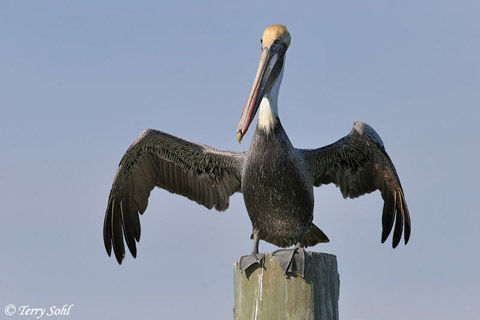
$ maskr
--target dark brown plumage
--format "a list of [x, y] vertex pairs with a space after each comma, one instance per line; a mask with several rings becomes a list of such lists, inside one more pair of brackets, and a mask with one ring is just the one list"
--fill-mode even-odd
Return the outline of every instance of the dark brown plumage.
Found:
[[403, 228], [405, 232], [405, 244], [409, 241], [411, 227], [409, 213], [398, 175], [392, 162], [385, 150], [382, 140], [372, 127], [362, 122], [355, 122], [352, 130], [347, 136], [330, 145], [318, 149], [308, 150], [297, 150], [305, 160], [314, 179], [314, 185], [318, 187], [323, 184], [334, 183], [341, 191], [344, 198], [354, 198], [380, 189], [384, 203], [382, 221], [383, 229], [381, 242], [385, 242], [392, 229], [394, 220], [396, 221], [392, 245], [396, 247], [400, 241]]
[[[248, 152], [229, 152], [194, 143], [151, 129], [144, 131], [128, 149], [122, 158], [110, 192], [104, 223], [104, 243], [109, 256], [113, 247], [117, 260], [120, 264], [125, 255], [124, 238], [132, 255], [136, 257], [136, 243], [140, 238], [140, 227], [139, 214], [143, 214], [146, 210], [150, 193], [155, 186], [186, 197], [210, 209], [214, 207], [220, 211], [228, 209], [229, 197], [236, 192], [243, 192], [246, 207], [252, 223], [254, 244], [252, 255], [243, 257], [240, 266], [245, 268], [259, 261], [258, 243], [261, 238], [282, 248], [297, 244], [291, 258], [280, 253], [278, 259], [285, 272], [289, 271], [297, 249], [328, 241], [326, 235], [313, 224], [313, 187], [333, 183], [339, 187], [344, 197], [354, 198], [380, 189], [384, 203], [382, 222], [383, 228], [381, 242], [385, 241], [394, 228], [392, 244], [396, 248], [404, 232], [405, 244], [409, 240], [411, 229], [409, 213], [398, 175], [381, 139], [374, 129], [362, 122], [356, 122], [350, 134], [330, 145], [316, 149], [294, 149], [280, 122], [277, 110], [278, 93], [283, 73], [286, 52], [290, 43], [290, 36], [284, 26], [271, 26], [265, 31], [262, 43], [262, 56], [257, 75], [237, 130], [237, 136], [240, 141], [258, 110], [260, 114], [256, 130]], [[296, 263], [303, 266], [304, 260]]]
[[[210, 209], [214, 207], [220, 211], [228, 209], [229, 198], [233, 193], [241, 191], [242, 179], [242, 171], [249, 154], [245, 152], [226, 152], [190, 142], [159, 131], [149, 129], [143, 132], [127, 151], [121, 161], [110, 192], [104, 226], [104, 234], [105, 246], [109, 255], [113, 246], [117, 260], [121, 263], [125, 252], [123, 239], [124, 237], [132, 254], [136, 257], [136, 244], [140, 238], [140, 226], [139, 215], [145, 212], [151, 190], [156, 186], [177, 194], [182, 195]], [[410, 217], [401, 185], [395, 169], [379, 137], [371, 127], [363, 123], [356, 122], [350, 134], [331, 145], [317, 149], [291, 149], [293, 155], [302, 160], [310, 178], [306, 177], [305, 183], [310, 182], [310, 187], [333, 183], [339, 187], [344, 197], [354, 198], [380, 189], [384, 201], [382, 243], [386, 240], [391, 231], [396, 220], [392, 245], [397, 247], [404, 228], [406, 244], [410, 235]], [[293, 245], [298, 237], [291, 237], [289, 241], [268, 231], [260, 230], [262, 239], [282, 247]], [[281, 188], [289, 185], [278, 179], [271, 182], [271, 189], [258, 194], [271, 193], [276, 182]], [[260, 220], [265, 226], [269, 224], [259, 209], [251, 220]], [[268, 163], [272, 159], [253, 155], [251, 159], [262, 159]], [[280, 201], [277, 206], [283, 210], [286, 204]], [[305, 224], [306, 228], [314, 215], [311, 215]], [[257, 178], [261, 179], [261, 172], [257, 172]], [[307, 206], [313, 206], [313, 198]], [[285, 173], [278, 170], [279, 177]], [[310, 207], [305, 209], [310, 214]], [[313, 240], [308, 245], [314, 245]], [[307, 195], [311, 194], [307, 188]]]
[[104, 224], [104, 240], [107, 251], [110, 256], [112, 245], [118, 262], [122, 261], [125, 252], [123, 238], [124, 236], [132, 255], [136, 257], [136, 247], [135, 242], [140, 240], [140, 228], [139, 213], [143, 214], [146, 210], [150, 193], [155, 186], [186, 197], [210, 209], [214, 207], [220, 211], [227, 210], [229, 203], [229, 197], [235, 192], [240, 190], [241, 168], [246, 156], [245, 152], [232, 152], [220, 151], [206, 146], [193, 143], [159, 131], [150, 129], [144, 131], [128, 149], [120, 162], [110, 193]]

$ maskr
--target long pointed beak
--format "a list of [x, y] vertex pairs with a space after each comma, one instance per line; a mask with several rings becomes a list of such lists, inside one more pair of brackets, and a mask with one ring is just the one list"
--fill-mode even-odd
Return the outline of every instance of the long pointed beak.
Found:
[[[254, 82], [246, 103], [240, 120], [237, 129], [237, 140], [240, 142], [247, 131], [257, 111], [263, 96], [272, 88], [267, 86], [271, 77], [273, 68], [281, 59], [287, 48], [288, 47], [282, 46], [277, 49], [278, 50], [273, 51], [266, 47], [262, 49], [259, 66], [255, 78]], [[279, 75], [276, 73], [275, 77]]]
[[240, 143], [247, 130], [256, 113], [260, 102], [262, 97], [259, 97], [260, 89], [263, 79], [269, 56], [269, 52], [268, 48], [263, 48], [262, 51], [258, 68], [252, 88], [248, 97], [240, 120], [237, 129], [237, 138]]

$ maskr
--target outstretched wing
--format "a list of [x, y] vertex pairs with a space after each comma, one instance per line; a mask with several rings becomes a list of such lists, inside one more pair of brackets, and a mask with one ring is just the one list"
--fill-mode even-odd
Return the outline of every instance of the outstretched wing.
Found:
[[382, 140], [372, 127], [362, 122], [355, 122], [353, 128], [349, 134], [331, 145], [312, 150], [297, 150], [303, 157], [314, 178], [314, 185], [319, 186], [323, 184], [335, 183], [340, 189], [344, 198], [355, 198], [378, 189], [381, 193], [384, 203], [382, 219], [383, 230], [382, 235], [382, 244], [387, 239], [395, 221], [395, 227], [392, 242], [394, 248], [399, 244], [404, 229], [405, 245], [409, 240], [411, 228], [409, 212], [399, 178], [392, 162], [385, 150]]
[[104, 222], [104, 240], [107, 253], [111, 255], [112, 244], [117, 261], [121, 263], [125, 253], [123, 238], [124, 237], [132, 255], [136, 257], [136, 243], [140, 238], [140, 228], [139, 213], [143, 214], [148, 204], [148, 198], [152, 189], [156, 186], [177, 194], [182, 195], [210, 209], [214, 207], [220, 211], [227, 210], [229, 203], [229, 198], [233, 193], [240, 191], [241, 179], [241, 171], [246, 153], [221, 151], [202, 145], [193, 143], [159, 131], [149, 129], [144, 131], [128, 149], [120, 162], [111, 190]]

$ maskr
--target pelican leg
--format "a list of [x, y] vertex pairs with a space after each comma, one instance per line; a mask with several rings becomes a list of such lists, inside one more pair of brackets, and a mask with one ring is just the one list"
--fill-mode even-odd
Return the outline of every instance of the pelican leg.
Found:
[[253, 235], [253, 239], [254, 243], [253, 248], [251, 255], [241, 257], [239, 263], [239, 267], [241, 271], [244, 271], [254, 264], [258, 264], [262, 266], [265, 254], [261, 253], [258, 252], [259, 242], [260, 238], [259, 240], [258, 232], [254, 231]]
[[299, 241], [293, 249], [280, 249], [273, 252], [273, 257], [279, 262], [280, 266], [284, 272], [284, 276], [288, 273], [294, 273], [303, 278], [305, 273], [305, 253], [303, 247]]

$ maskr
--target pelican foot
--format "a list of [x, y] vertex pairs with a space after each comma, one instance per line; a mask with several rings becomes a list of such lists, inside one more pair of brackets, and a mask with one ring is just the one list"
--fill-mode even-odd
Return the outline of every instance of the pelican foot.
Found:
[[280, 266], [284, 272], [284, 276], [288, 273], [293, 273], [303, 278], [305, 273], [305, 253], [303, 248], [299, 247], [296, 247], [292, 249], [280, 249], [273, 252], [273, 257], [279, 262]]
[[261, 266], [263, 265], [263, 259], [264, 261], [265, 254], [261, 253], [253, 253], [250, 255], [241, 257], [239, 263], [239, 267], [241, 271], [245, 271], [246, 270], [253, 265], [258, 264]]

